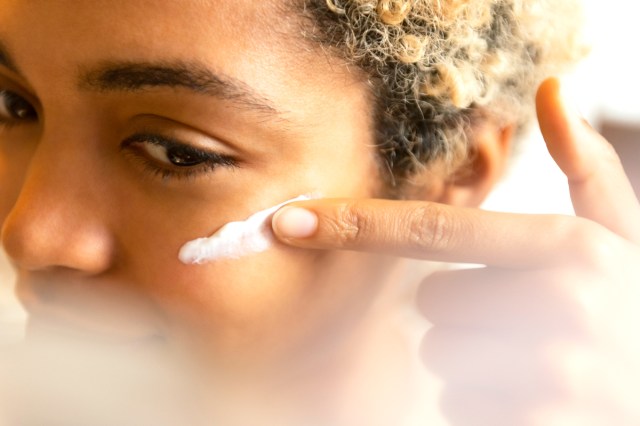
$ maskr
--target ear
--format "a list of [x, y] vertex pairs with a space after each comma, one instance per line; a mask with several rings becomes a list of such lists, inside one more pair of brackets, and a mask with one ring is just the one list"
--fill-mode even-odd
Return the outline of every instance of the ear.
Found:
[[454, 173], [445, 180], [438, 201], [446, 204], [470, 207], [477, 207], [483, 202], [495, 185], [504, 174], [511, 151], [512, 139], [515, 127], [514, 125], [500, 126], [488, 120], [474, 129], [471, 135], [471, 147], [470, 158]]
[[480, 205], [504, 173], [511, 150], [511, 144], [515, 126], [511, 125], [501, 126], [490, 120], [485, 120], [481, 123], [478, 123], [469, 136], [471, 145], [469, 158], [452, 173], [447, 173], [436, 167], [424, 171], [424, 176], [418, 179], [426, 185], [419, 185], [420, 189], [414, 186], [409, 197], [452, 205], [468, 207], [476, 207]]

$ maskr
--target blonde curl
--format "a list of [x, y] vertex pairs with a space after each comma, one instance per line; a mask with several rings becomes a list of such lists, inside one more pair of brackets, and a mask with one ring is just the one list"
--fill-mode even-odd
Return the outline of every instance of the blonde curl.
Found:
[[423, 58], [425, 50], [425, 43], [415, 35], [409, 35], [411, 34], [405, 36], [401, 39], [400, 46], [402, 46], [398, 49], [397, 58], [400, 62], [407, 64], [417, 63], [419, 61]]
[[[468, 147], [466, 136], [475, 116], [491, 116], [495, 122], [512, 124], [522, 130], [533, 118], [535, 89], [545, 77], [557, 74], [569, 68], [588, 51], [581, 38], [580, 0], [300, 0], [305, 2], [305, 9], [312, 12], [316, 36], [349, 63], [357, 65], [377, 96], [378, 144], [395, 178], [403, 178], [434, 160], [458, 161]], [[565, 16], [575, 17], [566, 21]]]
[[340, 7], [336, 4], [334, 0], [326, 0], [327, 7], [334, 13], [339, 14], [337, 15], [342, 15], [346, 13], [344, 8]]
[[377, 12], [383, 23], [390, 25], [397, 25], [402, 23], [408, 15], [411, 10], [411, 1], [405, 0], [380, 0], [378, 3]]

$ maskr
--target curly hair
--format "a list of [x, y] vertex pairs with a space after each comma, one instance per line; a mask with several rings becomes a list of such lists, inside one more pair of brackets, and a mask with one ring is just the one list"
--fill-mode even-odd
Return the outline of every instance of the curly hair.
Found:
[[376, 143], [389, 172], [390, 183], [396, 186], [407, 180], [417, 171], [436, 161], [441, 161], [450, 168], [457, 168], [473, 151], [468, 137], [476, 120], [489, 116], [503, 124], [514, 123], [522, 130], [533, 115], [533, 98], [537, 85], [546, 77], [563, 71], [586, 52], [579, 35], [581, 25], [579, 0], [303, 0], [305, 16], [313, 21], [312, 31], [306, 31], [306, 36], [362, 71], [372, 90], [375, 100]]

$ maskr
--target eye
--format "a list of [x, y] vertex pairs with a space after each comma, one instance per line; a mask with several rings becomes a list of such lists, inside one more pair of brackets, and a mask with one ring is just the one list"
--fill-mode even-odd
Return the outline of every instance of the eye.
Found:
[[35, 109], [27, 100], [13, 92], [5, 90], [0, 90], [0, 123], [10, 123], [18, 121], [33, 121], [37, 119], [38, 115]]
[[147, 143], [144, 147], [149, 156], [161, 163], [169, 164], [178, 167], [194, 167], [207, 161], [208, 157], [206, 153], [196, 151], [192, 148], [184, 146], [167, 146], [163, 144], [153, 143]]
[[234, 158], [214, 152], [202, 150], [176, 140], [153, 134], [136, 134], [126, 139], [122, 144], [122, 148], [129, 150], [144, 161], [146, 167], [155, 174], [160, 174], [163, 178], [178, 177], [191, 177], [196, 174], [211, 171], [219, 166], [237, 166], [237, 162]]

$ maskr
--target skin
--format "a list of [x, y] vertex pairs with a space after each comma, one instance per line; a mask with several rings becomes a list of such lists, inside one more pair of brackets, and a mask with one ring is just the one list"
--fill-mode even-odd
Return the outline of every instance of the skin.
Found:
[[[178, 251], [186, 241], [210, 234], [224, 224], [302, 194], [313, 192], [334, 196], [369, 197], [377, 191], [377, 169], [368, 116], [359, 112], [367, 108], [367, 93], [359, 79], [284, 34], [271, 30], [270, 19], [280, 19], [280, 11], [270, 3], [256, 9], [254, 2], [243, 1], [226, 4], [159, 2], [4, 1], [0, 13], [0, 37], [19, 73], [0, 66], [0, 85], [24, 98], [35, 110], [38, 117], [10, 122], [0, 128], [0, 216], [3, 246], [18, 274], [17, 291], [30, 316], [30, 331], [53, 325], [126, 343], [160, 336], [169, 343], [187, 346], [219, 364], [264, 365], [286, 361], [312, 338], [349, 323], [376, 293], [377, 281], [354, 273], [370, 260], [362, 255], [297, 250], [281, 245], [263, 254], [200, 266], [183, 265], [178, 259]], [[197, 61], [212, 72], [243, 82], [261, 102], [269, 98], [269, 108], [247, 107], [248, 100], [222, 99], [179, 87], [147, 87], [142, 90], [97, 90], [77, 82], [108, 61], [167, 63]], [[142, 131], [175, 138], [184, 144], [235, 158], [238, 167], [221, 166], [190, 177], [163, 177], [157, 170], [185, 171], [167, 163], [165, 150], [153, 157], [150, 142], [123, 147], [123, 139]]]

